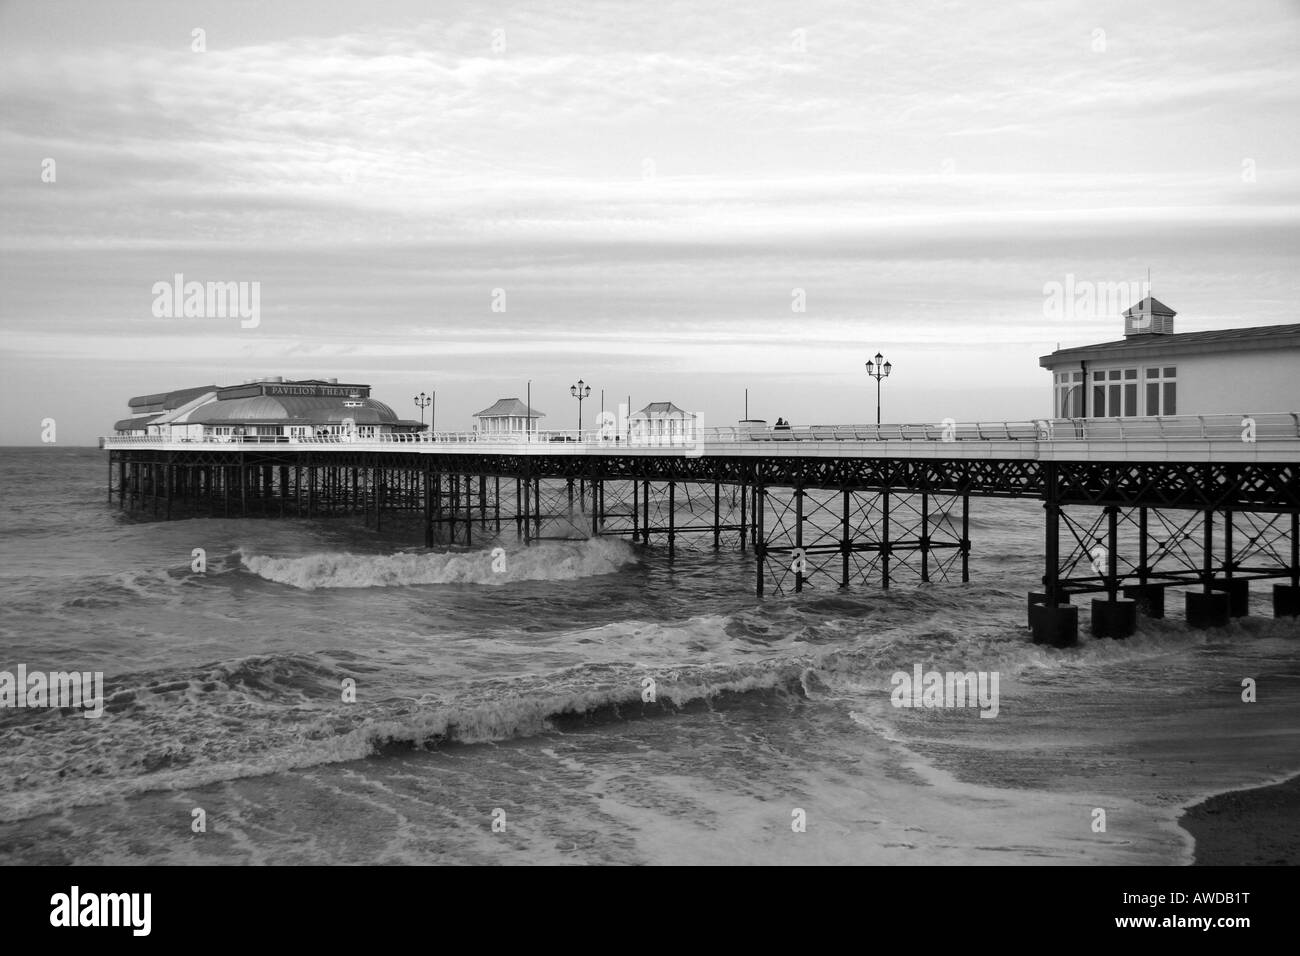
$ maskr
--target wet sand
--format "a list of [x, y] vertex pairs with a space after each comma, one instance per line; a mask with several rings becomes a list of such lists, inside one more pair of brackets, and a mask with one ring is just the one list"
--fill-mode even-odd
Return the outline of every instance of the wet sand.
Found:
[[1196, 840], [1194, 865], [1300, 865], [1300, 775], [1279, 784], [1217, 795], [1187, 809], [1178, 822]]

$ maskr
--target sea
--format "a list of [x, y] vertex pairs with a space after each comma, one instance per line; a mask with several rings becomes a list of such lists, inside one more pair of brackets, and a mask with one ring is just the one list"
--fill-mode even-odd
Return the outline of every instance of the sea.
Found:
[[[377, 532], [360, 518], [189, 518], [165, 521], [129, 514], [107, 498], [107, 451], [52, 446], [0, 449], [0, 670], [103, 672], [103, 715], [89, 719], [79, 707], [0, 707], [0, 863], [61, 864], [1178, 864], [1193, 860], [1193, 839], [1176, 824], [1181, 808], [1218, 792], [1279, 782], [1300, 769], [1300, 626], [1271, 618], [1269, 586], [1253, 585], [1251, 614], [1218, 631], [1189, 630], [1173, 591], [1166, 620], [1145, 620], [1128, 640], [1090, 638], [1083, 609], [1078, 647], [1035, 646], [1026, 627], [1026, 596], [1042, 579], [1042, 503], [972, 498], [970, 583], [901, 577], [888, 591], [866, 582], [844, 592], [814, 578], [801, 594], [755, 596], [752, 552], [631, 544], [619, 537], [523, 544], [513, 534], [431, 549], [401, 526]], [[996, 706], [901, 706], [899, 674], [996, 674]]]

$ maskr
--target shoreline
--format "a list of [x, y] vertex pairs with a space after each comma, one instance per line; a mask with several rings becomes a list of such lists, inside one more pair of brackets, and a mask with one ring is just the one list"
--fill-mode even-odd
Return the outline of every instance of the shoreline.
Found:
[[1277, 782], [1247, 788], [1224, 791], [1184, 807], [1176, 821], [1194, 840], [1193, 866], [1273, 866], [1300, 865], [1300, 772]]

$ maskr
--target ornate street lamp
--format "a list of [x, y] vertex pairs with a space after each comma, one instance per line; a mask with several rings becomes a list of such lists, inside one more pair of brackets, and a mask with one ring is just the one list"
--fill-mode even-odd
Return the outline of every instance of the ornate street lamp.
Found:
[[591, 394], [591, 388], [580, 379], [576, 385], [571, 385], [570, 392], [578, 401], [578, 439], [581, 440], [582, 422], [582, 401]]
[[[421, 424], [423, 427], [424, 421], [424, 409], [430, 407], [435, 400], [433, 396], [429, 396], [422, 392], [414, 398], [414, 402], [421, 409]], [[432, 420], [431, 420], [430, 430], [433, 431]]]
[[889, 376], [892, 369], [892, 363], [885, 361], [883, 355], [878, 351], [874, 357], [874, 362], [869, 360], [866, 364], [866, 370], [868, 375], [876, 379], [877, 385], [877, 426], [881, 424], [881, 401], [880, 384], [882, 379]]

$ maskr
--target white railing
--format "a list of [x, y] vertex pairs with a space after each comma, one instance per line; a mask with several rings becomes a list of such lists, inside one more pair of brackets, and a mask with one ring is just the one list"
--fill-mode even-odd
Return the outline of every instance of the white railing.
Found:
[[337, 435], [315, 437], [283, 436], [210, 436], [172, 439], [153, 435], [124, 435], [101, 439], [100, 446], [108, 448], [158, 444], [338, 446], [425, 446], [455, 444], [564, 447], [568, 443], [580, 444], [585, 452], [593, 447], [613, 451], [623, 448], [697, 449], [701, 446], [759, 441], [872, 442], [888, 441], [927, 442], [971, 441], [990, 442], [1025, 441], [1056, 442], [1091, 441], [1227, 441], [1300, 439], [1300, 413], [1262, 413], [1252, 414], [1032, 420], [973, 423], [942, 422], [917, 424], [770, 426], [753, 425], [700, 428], [693, 435], [645, 436], [612, 435], [598, 430], [568, 430], [494, 434], [473, 432], [394, 433], [365, 437]]
[[705, 428], [705, 442], [757, 440], [834, 441], [1026, 441], [1179, 440], [1219, 440], [1242, 441], [1247, 434], [1254, 439], [1300, 439], [1300, 413], [1261, 413], [1257, 414], [1095, 418], [961, 423], [950, 420], [943, 423], [791, 426], [784, 428], [762, 426]]

